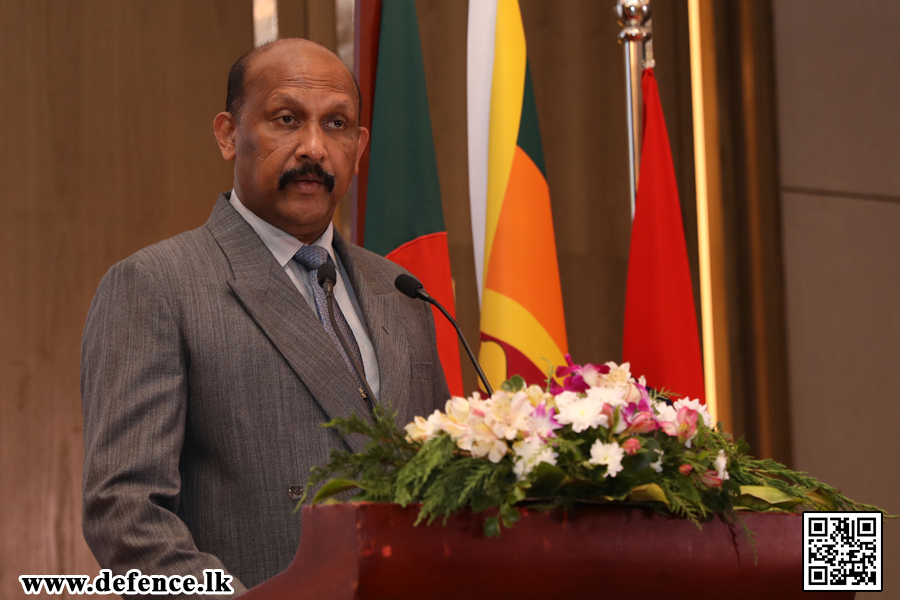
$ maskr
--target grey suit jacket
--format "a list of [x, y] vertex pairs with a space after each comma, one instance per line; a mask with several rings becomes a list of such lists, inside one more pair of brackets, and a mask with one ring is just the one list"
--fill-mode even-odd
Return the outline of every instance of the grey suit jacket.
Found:
[[[335, 417], [369, 413], [348, 370], [317, 317], [262, 241], [222, 194], [206, 225], [144, 249], [114, 266], [102, 280], [87, 318], [82, 347], [82, 400], [84, 419], [83, 533], [100, 566], [121, 574], [134, 567], [146, 574], [202, 574], [203, 569], [223, 568], [236, 578], [233, 583], [238, 593], [280, 572], [290, 564], [300, 539], [301, 521], [288, 490], [292, 484], [304, 484], [311, 467], [326, 462], [332, 448], [360, 450], [365, 440], [356, 435], [346, 439], [319, 425]], [[437, 354], [431, 307], [396, 292], [392, 281], [403, 270], [394, 263], [342, 240], [336, 233], [333, 244], [351, 280], [380, 365], [381, 400], [390, 400], [399, 413], [400, 425], [442, 406], [449, 394]]]

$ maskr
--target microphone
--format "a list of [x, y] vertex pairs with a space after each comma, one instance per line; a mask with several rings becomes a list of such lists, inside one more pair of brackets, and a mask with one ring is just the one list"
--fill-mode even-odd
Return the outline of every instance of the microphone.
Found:
[[409, 275], [402, 273], [395, 280], [395, 287], [401, 292], [412, 299], [419, 298], [437, 307], [440, 311], [449, 321], [455, 329], [460, 340], [488, 394], [492, 396], [494, 392], [487, 379], [482, 369], [465, 338], [459, 326], [453, 318], [443, 306], [426, 292], [421, 282]]
[[335, 319], [333, 306], [334, 302], [333, 289], [337, 279], [335, 266], [327, 262], [318, 267], [318, 282], [325, 292], [329, 319], [334, 330], [343, 349], [350, 361], [357, 377], [363, 387], [360, 391], [364, 398], [368, 398], [370, 402], [374, 404], [375, 400], [375, 396], [370, 387], [365, 377], [363, 368], [358, 362], [354, 354], [350, 349]]

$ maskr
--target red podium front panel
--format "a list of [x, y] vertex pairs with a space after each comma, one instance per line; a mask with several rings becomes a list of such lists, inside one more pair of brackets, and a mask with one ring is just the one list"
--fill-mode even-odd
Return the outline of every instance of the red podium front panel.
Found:
[[[349, 503], [304, 508], [303, 538], [294, 561], [286, 571], [249, 591], [246, 600], [317, 599], [350, 600], [459, 600], [538, 599], [695, 600], [709, 598], [771, 600], [809, 597], [802, 590], [802, 520], [799, 515], [744, 513], [742, 517], [755, 534], [757, 562], [741, 526], [732, 528], [718, 519], [703, 525], [702, 530], [689, 521], [663, 517], [641, 508], [585, 507], [572, 512], [537, 513], [524, 510], [521, 520], [496, 539], [483, 536], [484, 515], [466, 511], [448, 518], [447, 525], [413, 526], [419, 506], [404, 507], [388, 504]], [[853, 592], [817, 592], [817, 600], [854, 598]]]

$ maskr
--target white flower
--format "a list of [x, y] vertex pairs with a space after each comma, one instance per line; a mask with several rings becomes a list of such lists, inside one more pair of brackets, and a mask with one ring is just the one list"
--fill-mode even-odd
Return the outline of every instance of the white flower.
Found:
[[591, 456], [589, 463], [596, 465], [606, 465], [607, 471], [605, 476], [614, 477], [622, 470], [622, 460], [624, 456], [624, 450], [615, 442], [605, 444], [598, 440], [596, 440], [590, 450]]
[[427, 420], [420, 416], [416, 416], [413, 422], [406, 425], [405, 429], [408, 435], [406, 436], [412, 441], [426, 441], [432, 438], [436, 433], [442, 429], [441, 424], [444, 417], [440, 411], [435, 410], [433, 414], [429, 416]]
[[486, 455], [490, 461], [495, 463], [499, 462], [508, 451], [508, 447], [505, 441], [498, 438], [483, 420], [473, 423], [470, 427], [468, 437], [463, 439], [458, 442], [458, 446], [462, 449], [470, 451], [473, 457], [478, 458], [484, 458]]
[[546, 463], [549, 465], [557, 465], [557, 460], [558, 454], [549, 445], [540, 452], [534, 460], [533, 463], [536, 467], [542, 463]]
[[699, 399], [690, 400], [688, 397], [674, 402], [674, 408], [676, 412], [685, 406], [697, 411], [703, 419], [704, 423], [708, 428], [712, 428], [711, 417], [707, 409], [706, 405], [700, 403]]
[[661, 473], [663, 470], [663, 460], [664, 452], [661, 450], [657, 450], [658, 459], [653, 464], [652, 462], [649, 466], [653, 468], [657, 473]]
[[562, 406], [559, 405], [559, 396], [557, 402], [559, 409], [559, 413], [556, 418], [558, 423], [563, 424], [571, 424], [574, 432], [579, 433], [591, 428], [599, 426], [606, 426], [608, 423], [608, 417], [601, 413], [603, 406], [601, 401], [595, 398], [577, 398], [575, 401], [567, 402]]
[[595, 387], [587, 390], [586, 394], [588, 398], [595, 399], [601, 402], [601, 404], [608, 404], [613, 408], [626, 404], [625, 395], [626, 390], [624, 388], [608, 387]]
[[657, 414], [657, 422], [668, 422], [675, 423], [677, 419], [677, 411], [673, 406], [661, 401], [655, 401], [653, 404]]
[[451, 436], [459, 446], [460, 440], [467, 437], [469, 428], [470, 401], [460, 397], [453, 397], [445, 404], [445, 414], [442, 415], [439, 424], [440, 428]]
[[524, 390], [524, 391], [532, 405], [536, 407], [542, 403], [549, 405], [552, 405], [553, 398], [552, 394], [545, 392], [544, 389], [536, 385], [531, 385]]
[[530, 437], [525, 440], [517, 442], [512, 446], [516, 457], [516, 461], [514, 465], [514, 472], [520, 480], [527, 475], [542, 462], [552, 465], [556, 464], [558, 454], [553, 451], [552, 447], [546, 444], [539, 437]]
[[[470, 404], [468, 399], [460, 397], [453, 397], [446, 402], [445, 409], [446, 415], [456, 421], [461, 422], [465, 422], [467, 421], [470, 409]], [[472, 398], [480, 400], [480, 395], [476, 392]]]
[[558, 394], [555, 398], [555, 403], [558, 410], [560, 410], [565, 406], [569, 405], [579, 400], [579, 396], [575, 393], [570, 391], [565, 391]]
[[714, 465], [717, 471], [717, 477], [724, 481], [730, 479], [729, 475], [725, 469], [727, 465], [727, 458], [725, 454], [724, 450], [719, 450], [717, 457], [714, 462]]
[[642, 398], [642, 392], [633, 381], [625, 386], [616, 386], [623, 389], [624, 393], [625, 401], [628, 403], [639, 403]]
[[506, 443], [500, 440], [496, 440], [491, 447], [488, 454], [488, 458], [492, 463], [497, 463], [505, 456], [508, 451], [508, 447]]
[[490, 422], [493, 418], [492, 409], [493, 405], [490, 400], [482, 400], [477, 395], [473, 395], [468, 401], [469, 407], [467, 426], [465, 433], [456, 439], [458, 447], [464, 450], [470, 451], [473, 457], [482, 458], [486, 456], [494, 463], [499, 462], [509, 449], [505, 440], [498, 436]]
[[516, 439], [520, 431], [525, 431], [528, 426], [528, 421], [534, 409], [526, 392], [519, 392], [511, 396], [507, 392], [499, 391], [486, 403], [487, 412], [485, 416], [485, 421], [498, 437], [508, 440]]
[[527, 462], [532, 461], [537, 454], [539, 454], [545, 445], [539, 437], [529, 437], [529, 438], [514, 443], [512, 448], [517, 459], [521, 459]]
[[610, 372], [604, 376], [606, 385], [612, 386], [625, 387], [633, 381], [630, 371], [630, 363], [626, 362], [621, 365], [618, 365], [613, 362], [607, 362], [606, 365], [610, 368]]

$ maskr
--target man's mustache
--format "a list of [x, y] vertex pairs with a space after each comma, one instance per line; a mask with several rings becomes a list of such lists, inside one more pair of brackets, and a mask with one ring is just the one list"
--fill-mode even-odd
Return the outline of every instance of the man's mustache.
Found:
[[306, 178], [315, 179], [323, 183], [330, 194], [333, 191], [336, 181], [335, 175], [325, 170], [320, 164], [313, 162], [307, 162], [299, 167], [288, 170], [280, 175], [278, 181], [278, 190], [281, 191], [291, 182], [297, 179], [302, 179]]

